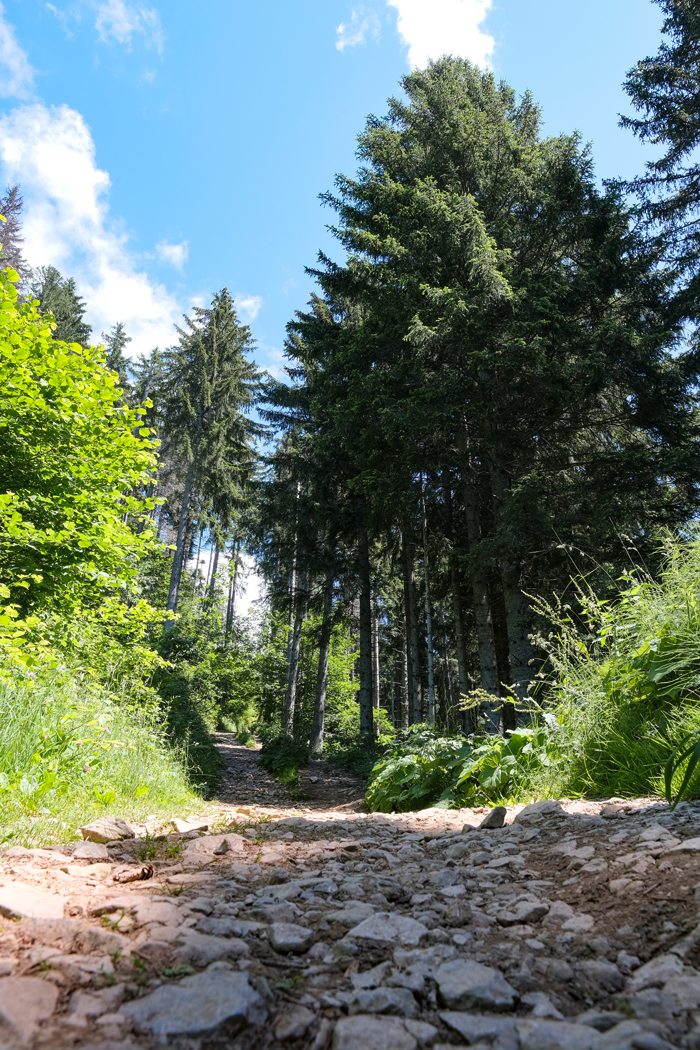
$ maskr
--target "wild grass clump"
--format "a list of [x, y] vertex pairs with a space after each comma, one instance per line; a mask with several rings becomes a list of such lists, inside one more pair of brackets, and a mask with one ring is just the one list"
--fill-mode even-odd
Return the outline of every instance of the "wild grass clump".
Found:
[[33, 674], [16, 670], [0, 680], [0, 841], [31, 845], [71, 840], [80, 825], [108, 812], [139, 823], [147, 816], [161, 817], [164, 821], [194, 809], [202, 801], [188, 785], [185, 756], [168, 746], [157, 707], [117, 701], [99, 686], [72, 677], [68, 671], [56, 668]]
[[[538, 772], [533, 785], [540, 797], [583, 795], [633, 797], [664, 794], [663, 769], [670, 754], [689, 733], [700, 731], [700, 542], [696, 535], [688, 539], [666, 538], [663, 549], [664, 569], [657, 580], [641, 571], [624, 576], [616, 600], [601, 602], [587, 588], [584, 580], [574, 581], [575, 598], [570, 604], [537, 602], [537, 610], [555, 627], [549, 636], [538, 640], [549, 656], [549, 672], [543, 682], [554, 719], [560, 758]], [[700, 775], [691, 777], [685, 797], [700, 795]], [[682, 762], [674, 774], [673, 791], [678, 791], [685, 767]]]

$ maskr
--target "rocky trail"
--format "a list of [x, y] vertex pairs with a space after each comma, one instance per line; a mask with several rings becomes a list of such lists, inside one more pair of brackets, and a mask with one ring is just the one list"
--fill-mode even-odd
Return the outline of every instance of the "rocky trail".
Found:
[[700, 1048], [700, 806], [683, 804], [673, 813], [659, 801], [543, 802], [501, 810], [427, 811], [399, 816], [360, 813], [357, 781], [319, 765], [304, 772], [305, 800], [298, 804], [257, 765], [256, 755], [223, 734], [219, 744], [228, 761], [218, 801], [202, 820], [133, 828], [109, 817], [84, 829], [86, 840], [71, 847], [6, 850], [0, 868], [0, 1046], [4, 1050], [134, 1050], [167, 1046], [177, 1049], [410, 1050], [471, 1046], [477, 1050], [662, 1050], [669, 1047]]

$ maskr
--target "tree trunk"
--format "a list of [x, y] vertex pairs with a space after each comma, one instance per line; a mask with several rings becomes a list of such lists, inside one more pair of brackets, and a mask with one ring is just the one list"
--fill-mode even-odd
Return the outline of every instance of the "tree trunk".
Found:
[[[472, 584], [474, 608], [477, 630], [482, 688], [494, 696], [500, 696], [500, 687], [496, 654], [491, 605], [487, 573], [482, 564], [477, 560], [472, 575]], [[481, 529], [477, 490], [474, 481], [472, 465], [465, 465], [463, 478], [465, 509], [465, 517], [469, 547], [472, 554], [478, 551], [481, 540]], [[492, 705], [486, 705], [485, 711], [487, 732], [494, 734], [499, 733], [500, 723], [500, 712]]]
[[235, 603], [237, 572], [237, 545], [235, 540], [232, 546], [232, 560], [229, 567], [230, 581], [226, 617], [225, 637], [228, 638], [232, 631], [235, 608]]
[[360, 722], [360, 735], [365, 736], [373, 732], [372, 679], [372, 639], [371, 586], [368, 538], [366, 528], [361, 528], [359, 536], [359, 572], [360, 594], [359, 627], [359, 667], [360, 687], [359, 692]]
[[322, 754], [324, 729], [329, 655], [331, 642], [333, 622], [333, 577], [329, 574], [325, 584], [323, 614], [320, 642], [315, 707], [310, 742], [310, 753], [318, 755]]
[[373, 622], [373, 705], [376, 710], [380, 707], [380, 674], [379, 651], [379, 618], [377, 612], [375, 601], [375, 614]]
[[[189, 510], [193, 489], [195, 473], [195, 465], [194, 460], [188, 470], [185, 482], [181, 511], [179, 520], [176, 547], [171, 574], [166, 610], [174, 614], [177, 610], [181, 576], [183, 565], [187, 532]], [[170, 618], [164, 622], [166, 630], [173, 626], [174, 620]]]
[[216, 576], [218, 571], [219, 553], [219, 548], [218, 543], [215, 545], [213, 563], [211, 571], [209, 587], [209, 593], [211, 601], [213, 602], [215, 596], [216, 584]]
[[295, 709], [301, 635], [302, 627], [305, 616], [308, 597], [305, 588], [305, 578], [300, 578], [300, 593], [297, 600], [288, 671], [288, 678], [282, 720], [282, 732], [289, 736], [293, 735]]
[[405, 561], [405, 569], [404, 582], [406, 616], [408, 629], [407, 636], [409, 696], [409, 718], [410, 724], [417, 724], [421, 721], [420, 700], [420, 667], [419, 660], [417, 604], [415, 587], [414, 558], [415, 545], [410, 541], [404, 543]]
[[409, 709], [410, 703], [409, 699], [410, 695], [409, 674], [408, 643], [408, 628], [406, 616], [404, 617], [403, 636], [403, 669], [404, 685], [402, 709], [402, 727], [406, 729], [409, 725]]
[[423, 555], [425, 586], [425, 598], [427, 645], [428, 693], [428, 723], [435, 724], [435, 690], [433, 660], [433, 645], [432, 616], [430, 596], [430, 584], [427, 536], [427, 519], [424, 492], [424, 484], [421, 476], [421, 504], [423, 539]]
[[[499, 564], [505, 607], [510, 673], [509, 685], [518, 702], [518, 708], [524, 708], [528, 699], [528, 687], [532, 677], [530, 663], [535, 653], [529, 638], [530, 616], [529, 606], [521, 587], [521, 566], [514, 557], [506, 554], [499, 559]], [[491, 462], [491, 481], [499, 515], [507, 497], [509, 483], [506, 470], [499, 460]], [[516, 541], [511, 528], [506, 528], [505, 535], [515, 555]], [[516, 713], [516, 724], [524, 724], [528, 719], [525, 711], [519, 709]]]

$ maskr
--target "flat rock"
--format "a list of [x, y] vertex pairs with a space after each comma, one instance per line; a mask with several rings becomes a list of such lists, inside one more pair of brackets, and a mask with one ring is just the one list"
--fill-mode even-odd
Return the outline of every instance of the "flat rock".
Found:
[[700, 836], [682, 841], [677, 845], [671, 847], [664, 852], [667, 854], [671, 854], [696, 853], [700, 852]]
[[502, 1010], [513, 1008], [517, 999], [517, 993], [508, 983], [499, 971], [472, 960], [455, 959], [441, 965], [437, 971], [435, 978], [439, 988], [440, 997], [445, 1006], [458, 1009], [483, 1008]]
[[59, 992], [55, 985], [36, 977], [5, 977], [0, 980], [0, 1044], [3, 1048], [8, 1044], [2, 1038], [3, 1027], [16, 1040], [25, 1043], [31, 1039], [40, 1023], [54, 1012]]
[[439, 1015], [443, 1022], [450, 1028], [466, 1039], [469, 1044], [476, 1043], [485, 1039], [489, 1040], [500, 1037], [504, 1032], [515, 1031], [516, 1019], [481, 1015], [455, 1011], [442, 1011]]
[[542, 800], [526, 806], [515, 816], [514, 823], [531, 825], [537, 823], [542, 820], [557, 816], [563, 817], [567, 815], [557, 800]]
[[539, 1020], [528, 1020], [517, 1020], [516, 1027], [520, 1040], [521, 1050], [594, 1050], [601, 1042], [601, 1035], [593, 1028], [589, 1026], [561, 1021]]
[[603, 958], [594, 960], [584, 960], [577, 965], [579, 971], [609, 991], [615, 992], [622, 990], [624, 979], [622, 974], [616, 965]]
[[213, 1032], [226, 1022], [234, 1031], [250, 1024], [257, 1025], [264, 1023], [266, 1016], [263, 998], [249, 985], [247, 974], [226, 969], [211, 969], [203, 973], [183, 978], [176, 984], [162, 986], [148, 996], [123, 1004], [118, 1013], [135, 1023], [138, 1030], [162, 1037], [173, 1036], [199, 1036]]
[[110, 861], [110, 855], [105, 845], [101, 843], [86, 840], [76, 845], [72, 851], [72, 856], [77, 859], [96, 861]]
[[192, 831], [207, 831], [209, 826], [207, 823], [202, 823], [174, 818], [171, 823], [176, 832], [182, 834], [186, 834]]
[[495, 829], [503, 827], [507, 813], [506, 807], [501, 806], [497, 806], [492, 808], [485, 818], [479, 823], [479, 829]]
[[396, 987], [382, 987], [370, 990], [359, 990], [354, 997], [348, 1004], [348, 1011], [349, 1015], [362, 1014], [385, 1014], [408, 1018], [412, 1018], [417, 1014], [418, 1010], [415, 998], [408, 989]]
[[398, 914], [385, 912], [377, 912], [347, 932], [349, 937], [409, 945], [418, 945], [420, 941], [429, 931], [423, 923], [409, 917]]
[[302, 1005], [296, 1005], [282, 1012], [276, 1020], [274, 1027], [275, 1038], [281, 1042], [298, 1039], [304, 1036], [314, 1021], [315, 1015], [308, 1009]]
[[201, 933], [220, 937], [229, 937], [233, 936], [244, 937], [265, 928], [263, 923], [241, 920], [228, 915], [223, 917], [206, 917], [199, 920], [196, 925], [196, 929]]
[[512, 909], [503, 911], [497, 914], [496, 918], [499, 924], [506, 927], [539, 922], [547, 913], [549, 909], [549, 905], [539, 901], [534, 902], [526, 901], [521, 901], [514, 905]]
[[137, 899], [136, 904], [131, 897], [131, 904], [137, 925], [144, 925], [150, 923], [158, 923], [168, 926], [176, 926], [181, 924], [183, 916], [177, 906], [165, 901], [154, 901], [146, 899]]
[[63, 917], [65, 900], [59, 895], [19, 882], [13, 882], [0, 887], [0, 914], [10, 917], [22, 917], [40, 919], [54, 919]]
[[680, 1011], [700, 1009], [700, 975], [679, 974], [670, 978], [663, 986], [663, 992], [671, 997]]
[[358, 1014], [352, 1017], [342, 1018], [335, 1027], [332, 1044], [333, 1050], [416, 1050], [417, 1040], [400, 1018]]
[[204, 835], [190, 840], [182, 854], [182, 860], [185, 864], [192, 860], [198, 861], [202, 860], [206, 862], [221, 854], [216, 852], [222, 848], [223, 843], [227, 844], [228, 848], [225, 852], [242, 852], [245, 840], [242, 836], [232, 833], [224, 835]]
[[683, 963], [676, 955], [664, 954], [654, 958], [638, 969], [626, 983], [626, 990], [633, 993], [647, 988], [662, 987], [667, 981], [683, 972]]
[[278, 952], [290, 952], [297, 953], [304, 952], [310, 945], [313, 939], [313, 931], [307, 928], [293, 923], [278, 922], [268, 925], [267, 933], [270, 944]]
[[132, 827], [119, 817], [103, 816], [79, 829], [84, 839], [98, 843], [135, 838], [135, 832]]
[[356, 926], [375, 913], [377, 909], [374, 905], [363, 902], [352, 902], [343, 908], [326, 914], [325, 917], [328, 922], [336, 922], [348, 928]]
[[220, 959], [244, 957], [250, 953], [246, 942], [238, 938], [211, 936], [197, 932], [184, 931], [181, 935], [182, 943], [177, 952], [178, 957], [195, 966], [204, 967]]

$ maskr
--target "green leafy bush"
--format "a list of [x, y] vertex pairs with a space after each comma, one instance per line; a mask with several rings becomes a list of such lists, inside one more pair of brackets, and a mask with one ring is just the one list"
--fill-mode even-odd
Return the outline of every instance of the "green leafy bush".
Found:
[[260, 754], [260, 762], [266, 770], [283, 782], [296, 782], [300, 768], [304, 766], [308, 760], [309, 755], [308, 746], [285, 735], [280, 734], [264, 742]]
[[[582, 580], [573, 581], [576, 598], [570, 604], [537, 602], [538, 612], [554, 629], [538, 641], [550, 658], [539, 689], [559, 727], [560, 758], [538, 774], [535, 785], [542, 794], [634, 797], [666, 793], [675, 798], [693, 752], [680, 759], [685, 741], [700, 728], [700, 542], [695, 536], [681, 539], [666, 538], [662, 549], [664, 569], [657, 580], [642, 572], [623, 576], [619, 593], [612, 601], [599, 601]], [[700, 794], [700, 769], [695, 769], [683, 790], [695, 798]], [[664, 783], [664, 770], [673, 751], [669, 784]]]
[[386, 747], [386, 755], [373, 767], [365, 800], [370, 810], [384, 812], [417, 810], [437, 805], [445, 808], [477, 805], [517, 797], [529, 790], [534, 774], [550, 761], [556, 745], [548, 731], [543, 727], [521, 728], [507, 737], [459, 736], [441, 735], [428, 725], [416, 725], [398, 735]]

